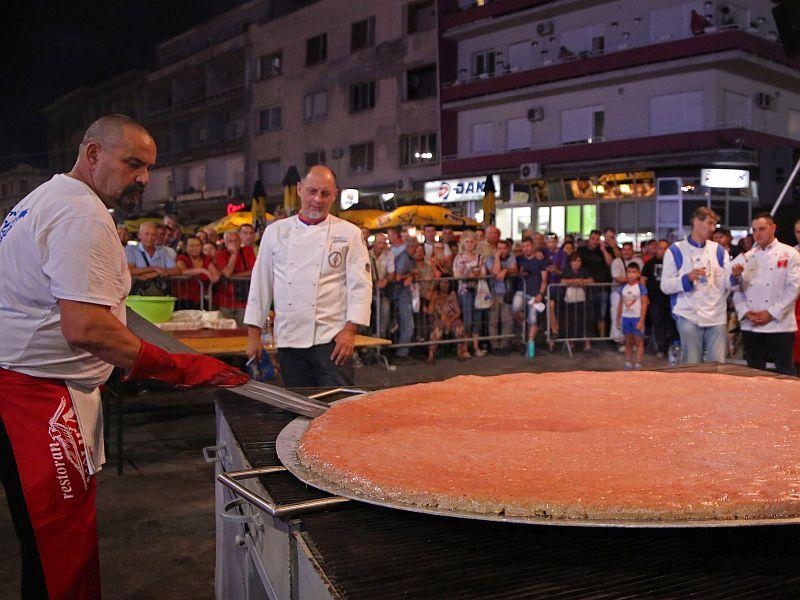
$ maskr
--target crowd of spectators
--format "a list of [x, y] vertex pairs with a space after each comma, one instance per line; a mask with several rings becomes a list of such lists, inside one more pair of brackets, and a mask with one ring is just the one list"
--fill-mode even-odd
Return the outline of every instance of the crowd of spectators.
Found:
[[[374, 298], [372, 322], [369, 333], [395, 342], [394, 361], [398, 366], [413, 363], [412, 355], [434, 364], [446, 341], [459, 361], [487, 354], [506, 355], [513, 351], [529, 352], [544, 340], [549, 351], [593, 352], [593, 340], [609, 340], [626, 354], [626, 368], [640, 368], [646, 335], [653, 352], [664, 358], [683, 339], [682, 360], [688, 363], [741, 355], [740, 328], [735, 295], [737, 291], [731, 259], [749, 256], [759, 246], [751, 233], [734, 243], [730, 231], [717, 225], [716, 216], [708, 210], [712, 225], [706, 232], [720, 256], [719, 273], [731, 281], [717, 285], [724, 303], [725, 328], [713, 330], [725, 340], [721, 357], [716, 339], [698, 349], [685, 341], [693, 335], [710, 335], [702, 315], [705, 308], [695, 302], [705, 291], [690, 295], [687, 285], [700, 286], [709, 278], [697, 276], [697, 283], [675, 276], [675, 250], [684, 244], [684, 252], [692, 253], [695, 243], [688, 241], [673, 243], [666, 239], [642, 241], [638, 252], [631, 242], [618, 243], [615, 229], [593, 230], [585, 237], [526, 230], [519, 242], [505, 237], [496, 226], [458, 232], [449, 227], [392, 228], [383, 233], [363, 232], [370, 251]], [[213, 307], [239, 320], [246, 302], [249, 279], [258, 251], [256, 231], [248, 224], [220, 235], [213, 228], [205, 226], [185, 236], [175, 218], [169, 215], [160, 222], [143, 222], [138, 230], [139, 245], [128, 245], [128, 230], [121, 226], [118, 230], [134, 280], [133, 293], [169, 293], [168, 279], [181, 308], [197, 308], [213, 283]], [[672, 282], [662, 286], [666, 258]], [[800, 222], [795, 229], [800, 243]]]

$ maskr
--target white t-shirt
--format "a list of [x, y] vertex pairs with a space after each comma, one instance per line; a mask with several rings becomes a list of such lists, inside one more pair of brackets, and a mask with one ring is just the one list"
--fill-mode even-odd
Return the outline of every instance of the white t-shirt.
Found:
[[113, 220], [99, 197], [84, 183], [63, 174], [58, 174], [21, 200], [7, 217], [0, 229], [0, 330], [3, 340], [0, 346], [0, 367], [38, 377], [62, 379], [82, 388], [92, 389], [105, 382], [113, 367], [81, 349], [68, 344], [61, 331], [59, 299], [78, 301], [111, 307], [112, 314], [125, 324], [125, 300], [130, 288], [130, 277], [124, 252], [118, 238]]
[[617, 283], [616, 280], [619, 277], [627, 277], [627, 265], [634, 263], [639, 266], [640, 272], [643, 268], [643, 262], [639, 257], [634, 257], [627, 261], [620, 257], [613, 260], [611, 266], [611, 275], [615, 282], [614, 290], [619, 291], [624, 284]]
[[620, 292], [622, 305], [622, 311], [621, 316], [624, 318], [641, 318], [642, 312], [642, 297], [647, 296], [647, 289], [643, 284], [638, 282], [634, 284], [629, 283], [621, 286]]

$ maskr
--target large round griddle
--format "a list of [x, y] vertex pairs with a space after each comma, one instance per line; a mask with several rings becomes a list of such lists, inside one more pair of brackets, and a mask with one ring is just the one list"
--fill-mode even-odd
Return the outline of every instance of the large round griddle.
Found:
[[[301, 437], [311, 422], [308, 418], [300, 417], [287, 424], [277, 438], [276, 445], [277, 454], [284, 466], [297, 478], [309, 485], [334, 495], [383, 507], [441, 516], [534, 525], [617, 528], [709, 528], [755, 526], [800, 525], [800, 517], [767, 519], [688, 520], [680, 521], [636, 520], [562, 519], [539, 517], [509, 516], [497, 514], [489, 514], [415, 505], [371, 497], [341, 486], [326, 479], [305, 467], [298, 458], [297, 453]], [[355, 400], [357, 397], [342, 399], [334, 404]]]

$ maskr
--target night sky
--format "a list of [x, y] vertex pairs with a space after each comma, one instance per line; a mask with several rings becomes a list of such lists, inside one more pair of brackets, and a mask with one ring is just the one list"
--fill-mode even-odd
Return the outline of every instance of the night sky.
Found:
[[111, 0], [92, 2], [71, 0], [46, 2], [38, 0], [29, 0], [3, 12], [4, 30], [0, 38], [0, 70], [4, 90], [0, 97], [0, 170], [25, 162], [39, 166], [47, 166], [45, 125], [40, 110], [72, 89], [100, 82], [132, 68], [153, 66], [154, 51], [157, 44], [239, 4], [244, 0], [138, 0], [134, 2]]

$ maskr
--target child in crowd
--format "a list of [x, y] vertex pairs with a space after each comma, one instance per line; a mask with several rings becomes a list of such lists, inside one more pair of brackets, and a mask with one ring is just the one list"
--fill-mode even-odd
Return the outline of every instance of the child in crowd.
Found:
[[[617, 326], [624, 336], [626, 357], [625, 370], [640, 369], [644, 351], [644, 340], [645, 322], [648, 304], [647, 288], [641, 282], [641, 271], [638, 264], [632, 262], [627, 265], [627, 283], [620, 288], [619, 292], [621, 297], [617, 310]], [[636, 348], [636, 362], [632, 365], [634, 344]]]

